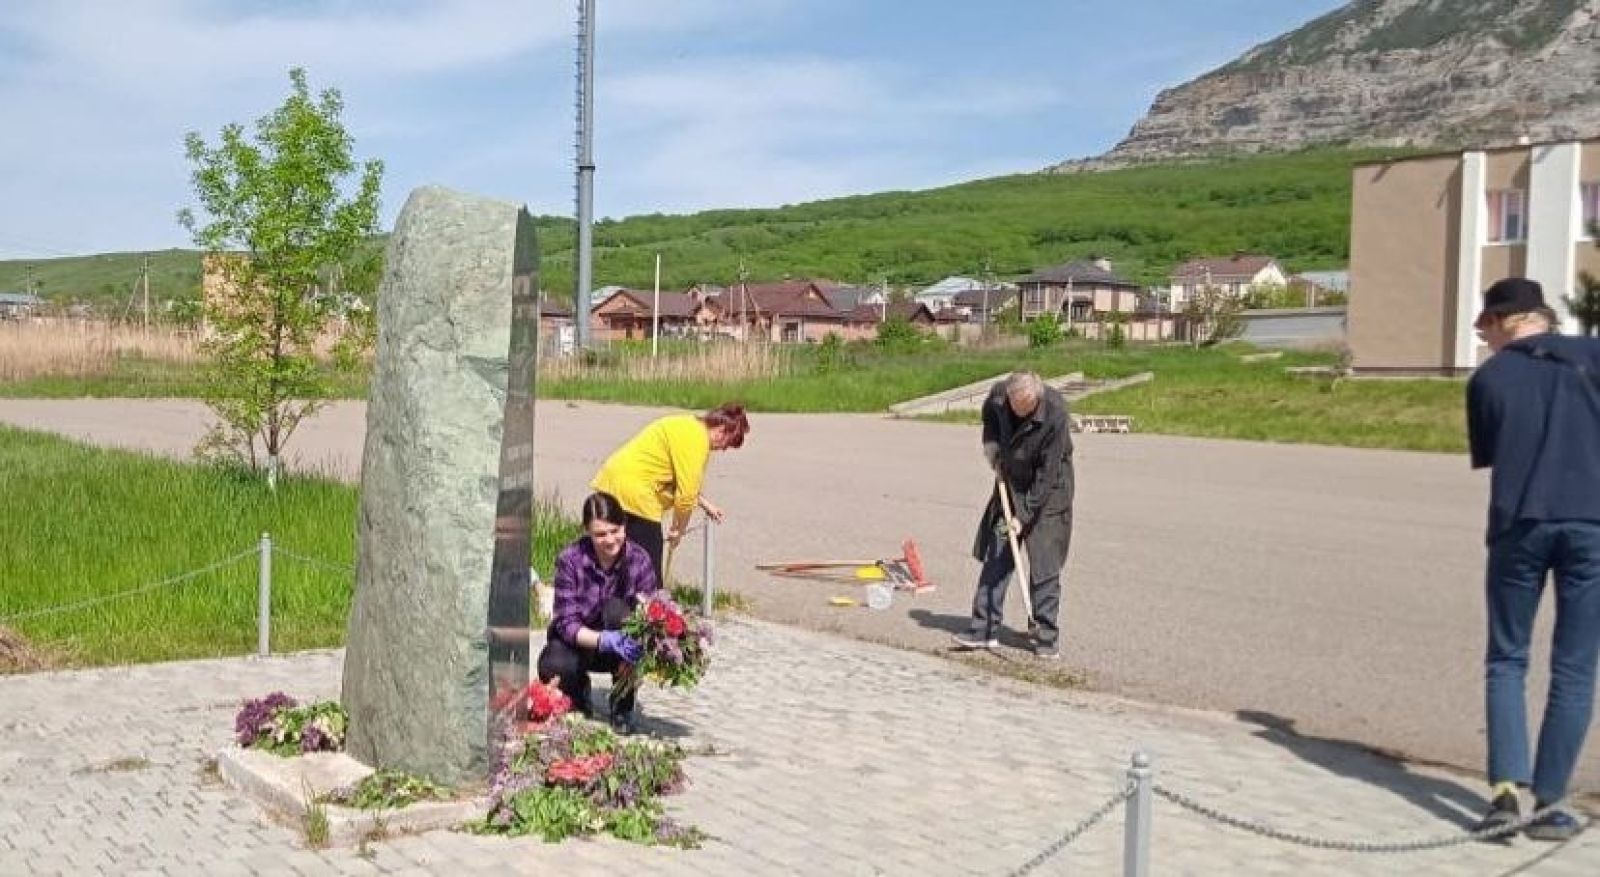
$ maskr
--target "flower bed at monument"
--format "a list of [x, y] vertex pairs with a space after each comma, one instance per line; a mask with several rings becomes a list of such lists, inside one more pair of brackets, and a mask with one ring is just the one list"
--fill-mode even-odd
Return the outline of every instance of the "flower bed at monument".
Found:
[[684, 750], [673, 744], [637, 738], [619, 739], [608, 727], [571, 713], [567, 699], [551, 695], [549, 688], [536, 682], [530, 687], [531, 717], [528, 733], [509, 746], [491, 784], [489, 814], [472, 829], [484, 834], [536, 835], [551, 843], [573, 836], [607, 833], [621, 839], [640, 843], [696, 847], [703, 836], [697, 829], [679, 825], [665, 815], [660, 798], [679, 792], [688, 784], [682, 768]]
[[243, 747], [263, 749], [282, 756], [321, 751], [336, 752], [342, 749], [348, 724], [347, 714], [340, 704], [330, 701], [321, 701], [301, 706], [292, 698], [280, 692], [274, 692], [263, 698], [247, 701], [235, 718], [236, 741]]

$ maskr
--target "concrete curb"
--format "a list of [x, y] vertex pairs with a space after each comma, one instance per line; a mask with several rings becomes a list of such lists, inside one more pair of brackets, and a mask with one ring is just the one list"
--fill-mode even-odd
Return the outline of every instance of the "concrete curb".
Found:
[[[375, 771], [343, 753], [318, 753], [284, 758], [267, 752], [231, 746], [217, 753], [217, 767], [223, 779], [247, 798], [268, 812], [303, 826], [308, 810], [308, 800], [354, 783]], [[369, 839], [458, 827], [488, 812], [488, 798], [474, 798], [465, 800], [419, 802], [400, 809], [366, 810], [327, 804], [321, 806], [327, 818], [327, 846], [352, 846]]]

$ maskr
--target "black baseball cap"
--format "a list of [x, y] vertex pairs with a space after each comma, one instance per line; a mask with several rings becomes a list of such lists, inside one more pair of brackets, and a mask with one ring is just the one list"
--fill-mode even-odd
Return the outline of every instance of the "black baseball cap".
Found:
[[1505, 278], [1491, 285], [1484, 293], [1484, 305], [1473, 325], [1481, 327], [1488, 317], [1500, 318], [1508, 315], [1533, 312], [1546, 307], [1541, 286], [1537, 281], [1524, 278]]

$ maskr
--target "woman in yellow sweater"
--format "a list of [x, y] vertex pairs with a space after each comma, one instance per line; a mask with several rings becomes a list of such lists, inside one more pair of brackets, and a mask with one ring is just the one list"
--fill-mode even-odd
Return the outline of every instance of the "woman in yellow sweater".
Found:
[[724, 516], [722, 510], [699, 494], [710, 452], [740, 448], [750, 428], [743, 404], [726, 403], [702, 415], [670, 415], [653, 421], [617, 450], [605, 462], [591, 484], [592, 489], [614, 495], [627, 514], [625, 526], [626, 537], [647, 550], [658, 577], [662, 575], [663, 532], [662, 521], [669, 508], [674, 514], [664, 540], [677, 545], [697, 504], [714, 521], [720, 522]]

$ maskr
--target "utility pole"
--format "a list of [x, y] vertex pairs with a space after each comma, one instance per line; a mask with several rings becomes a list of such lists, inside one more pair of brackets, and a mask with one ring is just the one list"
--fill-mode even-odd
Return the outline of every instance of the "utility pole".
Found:
[[149, 257], [146, 253], [142, 258], [141, 271], [142, 299], [142, 328], [146, 333], [149, 329], [150, 311], [149, 288]]
[[34, 295], [34, 267], [31, 263], [25, 266], [25, 292], [29, 295]]
[[577, 79], [576, 200], [576, 242], [574, 322], [577, 348], [584, 349], [590, 345], [590, 294], [593, 262], [592, 241], [593, 181], [595, 166], [593, 152], [593, 88], [595, 0], [579, 0]]
[[747, 286], [747, 271], [745, 261], [740, 258], [737, 275], [740, 288], [740, 335], [741, 341], [748, 342], [750, 335], [749, 301]]
[[992, 282], [992, 269], [991, 258], [986, 255], [984, 260], [983, 273], [983, 307], [980, 333], [987, 336], [990, 319], [990, 290]]
[[660, 284], [661, 272], [661, 256], [658, 252], [655, 256], [654, 289], [652, 307], [652, 329], [651, 336], [652, 340], [651, 349], [652, 359], [658, 355], [659, 337]]

